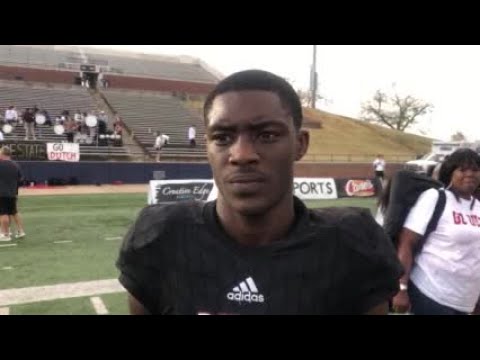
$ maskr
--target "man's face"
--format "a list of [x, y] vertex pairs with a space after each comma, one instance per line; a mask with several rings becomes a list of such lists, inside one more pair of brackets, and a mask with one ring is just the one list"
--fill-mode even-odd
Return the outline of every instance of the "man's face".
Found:
[[308, 146], [308, 133], [295, 130], [292, 117], [275, 93], [264, 91], [231, 91], [218, 96], [214, 100], [208, 117], [207, 134], [207, 154], [219, 192], [219, 196], [228, 206], [245, 215], [260, 215], [265, 213], [287, 196], [292, 196], [293, 178], [293, 163], [305, 154]]

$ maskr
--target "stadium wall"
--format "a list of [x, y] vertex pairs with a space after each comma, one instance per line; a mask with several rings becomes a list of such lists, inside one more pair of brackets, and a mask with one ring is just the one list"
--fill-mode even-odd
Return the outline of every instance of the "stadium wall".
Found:
[[207, 94], [212, 90], [215, 85], [213, 84], [182, 81], [167, 80], [128, 76], [120, 76], [108, 74], [104, 78], [108, 80], [111, 88], [129, 89], [153, 91], [182, 92], [196, 94]]
[[80, 162], [76, 163], [58, 162], [22, 161], [17, 164], [19, 164], [26, 180], [35, 182], [41, 184], [50, 179], [60, 179], [68, 181], [74, 178], [81, 184], [111, 184], [117, 182], [121, 182], [127, 184], [144, 184], [152, 180], [154, 171], [164, 171], [167, 179], [212, 179], [212, 174], [210, 168], [207, 164], [177, 163], [139, 163], [97, 162]]
[[[169, 80], [148, 78], [129, 76], [111, 75], [109, 74], [104, 77], [109, 80], [111, 88], [169, 92], [182, 92], [192, 94], [207, 94], [213, 89], [214, 84], [195, 82]], [[75, 84], [75, 77], [79, 74], [77, 71], [65, 70], [66, 71], [16, 66], [10, 66], [0, 65], [0, 79], [9, 80], [17, 80], [31, 82], [59, 83], [71, 85]]]
[[[322, 177], [345, 178], [352, 178], [356, 177], [363, 178], [369, 178], [373, 176], [374, 172], [373, 167], [371, 163], [297, 163], [295, 167], [295, 176], [300, 177]], [[404, 165], [403, 163], [387, 163], [385, 171], [386, 176], [389, 177], [398, 170], [403, 169]]]
[[75, 77], [79, 73], [70, 71], [52, 70], [14, 66], [8, 66], [0, 65], [0, 79], [9, 80], [16, 80], [38, 82], [55, 83], [59, 83], [74, 84]]
[[[147, 183], [152, 180], [154, 171], [165, 171], [165, 179], [212, 179], [211, 167], [206, 163], [159, 163], [97, 162], [80, 162], [76, 163], [35, 161], [18, 161], [26, 179], [40, 184], [52, 178], [68, 181], [74, 177], [80, 184], [111, 184], [115, 182], [121, 182], [127, 184], [138, 184]], [[295, 177], [302, 177], [360, 178], [370, 178], [373, 174], [372, 164], [357, 164], [351, 163], [337, 164], [315, 163], [298, 163], [295, 168]], [[386, 173], [388, 177], [394, 172], [402, 168], [404, 164], [387, 164]]]

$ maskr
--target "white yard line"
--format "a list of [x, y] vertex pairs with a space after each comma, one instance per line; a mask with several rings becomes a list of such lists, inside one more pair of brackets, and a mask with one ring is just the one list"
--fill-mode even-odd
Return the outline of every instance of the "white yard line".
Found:
[[59, 244], [71, 243], [74, 241], [68, 240], [64, 240], [66, 241], [55, 241], [52, 243]]
[[105, 241], [109, 241], [120, 240], [123, 238], [121, 237], [105, 237]]
[[94, 308], [96, 313], [99, 315], [105, 315], [109, 314], [109, 312], [104, 303], [100, 297], [91, 297], [90, 300]]
[[5, 315], [9, 315], [10, 313], [10, 311], [8, 307], [3, 307], [5, 308], [0, 308], [0, 316]]
[[5, 306], [33, 303], [37, 302], [71, 298], [80, 297], [88, 297], [106, 294], [126, 292], [123, 286], [115, 279], [108, 280], [103, 280], [83, 282], [73, 283], [67, 283], [55, 285], [34, 287], [14, 289], [0, 290], [0, 307]]
[[18, 245], [15, 243], [12, 244], [0, 244], [0, 248], [14, 247]]
[[1, 270], [10, 271], [8, 270], [13, 270], [13, 267], [9, 266], [1, 268]]

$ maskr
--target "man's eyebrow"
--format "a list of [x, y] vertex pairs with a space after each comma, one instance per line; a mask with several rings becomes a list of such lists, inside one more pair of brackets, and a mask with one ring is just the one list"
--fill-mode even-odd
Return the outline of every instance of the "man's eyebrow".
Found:
[[281, 121], [275, 120], [259, 120], [247, 125], [246, 127], [250, 129], [260, 129], [271, 126], [274, 127], [280, 127], [284, 128], [288, 125]]
[[[258, 118], [254, 119], [251, 123], [246, 124], [243, 126], [247, 129], [251, 129], [255, 130], [264, 128], [269, 126], [286, 128], [288, 125], [281, 121], [272, 119], [266, 119], [262, 118]], [[232, 131], [237, 130], [239, 126], [236, 124], [232, 124], [226, 119], [222, 119], [212, 125], [207, 127], [207, 132], [222, 131]]]
[[207, 132], [222, 131], [232, 131], [236, 129], [237, 127], [238, 126], [229, 123], [220, 121], [220, 122], [214, 124], [209, 126], [207, 126]]

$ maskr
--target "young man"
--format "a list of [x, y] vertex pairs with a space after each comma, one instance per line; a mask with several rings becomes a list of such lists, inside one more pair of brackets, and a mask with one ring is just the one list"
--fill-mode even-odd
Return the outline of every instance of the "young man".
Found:
[[14, 106], [9, 106], [5, 113], [5, 123], [12, 125], [12, 124], [16, 124], [18, 120], [18, 114]]
[[189, 143], [191, 147], [195, 147], [196, 145], [196, 127], [195, 125], [191, 125], [188, 130], [188, 137]]
[[169, 136], [159, 132], [157, 132], [155, 141], [154, 148], [157, 151], [156, 156], [156, 162], [160, 162], [160, 157], [161, 151], [166, 144], [167, 144], [169, 140]]
[[302, 202], [293, 196], [293, 162], [300, 160], [308, 148], [309, 134], [301, 129], [303, 108], [295, 91], [284, 79], [268, 72], [252, 70], [234, 74], [221, 81], [209, 95], [204, 106], [208, 157], [218, 189], [218, 200], [205, 203], [194, 202], [150, 206], [143, 210], [125, 238], [117, 264], [121, 272], [119, 280], [129, 292], [130, 312], [136, 314], [387, 314], [388, 301], [398, 290], [398, 281], [402, 272], [393, 247], [367, 210], [352, 209], [308, 210]]
[[380, 155], [376, 156], [378, 157], [374, 160], [373, 164], [375, 175], [375, 177], [379, 178], [383, 183], [384, 177], [385, 166], [386, 164], [384, 158], [384, 156], [380, 154]]
[[2, 147], [0, 150], [0, 241], [11, 241], [11, 237], [9, 232], [10, 220], [11, 216], [17, 224], [17, 239], [26, 236], [21, 221], [17, 211], [17, 198], [19, 182], [21, 179], [21, 173], [17, 164], [11, 160], [11, 153], [9, 147]]

